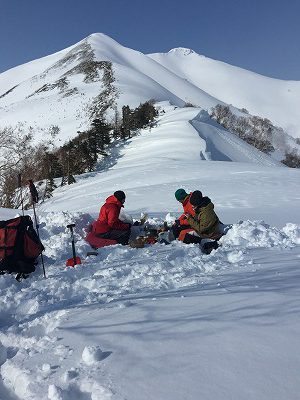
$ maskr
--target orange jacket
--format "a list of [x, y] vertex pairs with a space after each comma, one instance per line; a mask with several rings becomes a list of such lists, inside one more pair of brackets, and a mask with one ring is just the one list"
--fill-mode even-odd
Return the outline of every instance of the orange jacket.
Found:
[[191, 216], [195, 216], [195, 212], [193, 207], [190, 202], [190, 198], [192, 194], [192, 191], [186, 198], [182, 204], [183, 205], [184, 213], [179, 217], [180, 225], [189, 225], [189, 223], [186, 218], [185, 214], [187, 213], [191, 215]]
[[127, 223], [122, 222], [119, 218], [120, 211], [123, 206], [121, 202], [113, 195], [110, 195], [106, 200], [105, 204], [101, 207], [99, 215], [97, 220], [94, 226], [94, 232], [99, 234], [108, 232], [112, 230], [129, 230], [131, 225]]

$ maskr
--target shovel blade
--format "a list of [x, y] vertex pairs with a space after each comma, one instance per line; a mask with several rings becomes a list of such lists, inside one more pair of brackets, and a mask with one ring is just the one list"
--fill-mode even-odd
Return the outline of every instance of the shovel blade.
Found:
[[74, 260], [74, 257], [71, 258], [66, 261], [66, 266], [73, 267], [76, 265], [81, 264], [81, 260], [80, 257], [76, 256]]

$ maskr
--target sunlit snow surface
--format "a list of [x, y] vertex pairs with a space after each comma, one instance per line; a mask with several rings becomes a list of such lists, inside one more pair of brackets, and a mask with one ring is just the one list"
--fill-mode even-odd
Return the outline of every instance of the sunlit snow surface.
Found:
[[[78, 178], [76, 184], [56, 190], [52, 198], [38, 207], [40, 233], [46, 249], [44, 255], [47, 279], [43, 278], [40, 265], [30, 278], [19, 283], [10, 276], [0, 276], [0, 362], [1, 366], [0, 399], [101, 400], [194, 400], [198, 399], [213, 400], [225, 399], [242, 400], [299, 399], [300, 384], [298, 378], [300, 365], [299, 348], [300, 182], [300, 172], [282, 166], [226, 132], [208, 123], [198, 109], [175, 109], [164, 104], [166, 113], [161, 115], [157, 127], [143, 132], [128, 143], [116, 149], [105, 171], [87, 174]], [[159, 226], [166, 218], [170, 223], [182, 211], [174, 196], [174, 191], [180, 187], [190, 190], [199, 189], [214, 201], [216, 212], [224, 223], [232, 223], [233, 227], [221, 241], [222, 246], [209, 255], [203, 255], [197, 246], [173, 242], [169, 245], [158, 244], [139, 249], [119, 245], [99, 249], [97, 256], [85, 257], [90, 248], [83, 238], [85, 229], [96, 216], [105, 198], [117, 189], [125, 190], [127, 196], [124, 212], [138, 219], [143, 211], [149, 214], [149, 223]], [[75, 222], [76, 253], [82, 258], [82, 265], [72, 268], [65, 268], [65, 260], [71, 256], [70, 234], [65, 225]], [[14, 217], [17, 211], [0, 209], [0, 220]]]

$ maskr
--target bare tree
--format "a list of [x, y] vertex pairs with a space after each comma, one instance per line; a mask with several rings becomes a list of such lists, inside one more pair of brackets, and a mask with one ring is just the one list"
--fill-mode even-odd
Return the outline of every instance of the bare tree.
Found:
[[22, 168], [22, 163], [26, 158], [32, 149], [31, 146], [31, 134], [27, 134], [22, 131], [22, 127], [16, 127], [18, 128], [7, 127], [1, 130], [0, 131], [0, 189], [1, 203], [7, 206], [11, 204], [13, 193], [13, 187], [16, 180], [14, 177], [17, 171]]

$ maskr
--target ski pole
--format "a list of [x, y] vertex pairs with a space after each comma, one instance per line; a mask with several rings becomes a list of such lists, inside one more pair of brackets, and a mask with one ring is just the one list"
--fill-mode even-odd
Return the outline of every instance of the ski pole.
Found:
[[[39, 225], [37, 221], [37, 217], [35, 207], [35, 203], [39, 202], [38, 201], [38, 193], [34, 184], [32, 180], [28, 180], [29, 188], [30, 191], [33, 208], [35, 223], [37, 235], [40, 241], [39, 229]], [[43, 271], [44, 278], [46, 278], [45, 268], [44, 263], [43, 255], [42, 253], [40, 254], [41, 258]]]
[[22, 190], [21, 179], [21, 175], [19, 172], [18, 177], [18, 183], [19, 191], [19, 195], [21, 199], [22, 211], [23, 217], [24, 215], [24, 206], [23, 201]]
[[[34, 201], [33, 203], [33, 208], [35, 221], [36, 229], [39, 240], [40, 240], [39, 230], [39, 226], [37, 222], [37, 218], [35, 208]], [[43, 255], [42, 253], [40, 254], [41, 258], [42, 265], [44, 278], [46, 278], [45, 267], [44, 262]]]

